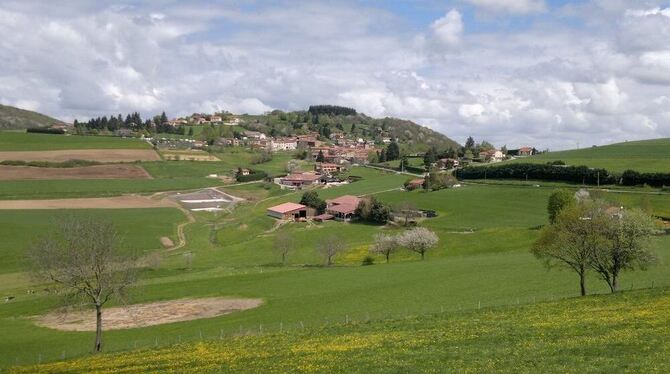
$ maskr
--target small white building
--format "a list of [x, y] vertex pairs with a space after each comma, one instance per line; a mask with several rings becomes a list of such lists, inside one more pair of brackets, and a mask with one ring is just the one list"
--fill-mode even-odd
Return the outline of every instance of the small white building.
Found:
[[297, 149], [298, 143], [296, 139], [288, 138], [276, 138], [271, 141], [270, 147], [273, 152], [282, 151], [291, 151]]

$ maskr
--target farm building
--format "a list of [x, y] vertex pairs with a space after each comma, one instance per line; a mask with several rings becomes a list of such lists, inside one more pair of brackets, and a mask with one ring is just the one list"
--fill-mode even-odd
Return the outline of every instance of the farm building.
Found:
[[414, 179], [410, 181], [409, 181], [406, 186], [406, 189], [411, 190], [419, 188], [422, 188], [424, 183], [424, 179]]
[[318, 184], [322, 176], [312, 173], [293, 173], [295, 174], [290, 174], [284, 177], [280, 178], [280, 183], [283, 185], [295, 187], [299, 189], [304, 186], [308, 186]]
[[343, 166], [339, 164], [329, 163], [317, 163], [314, 167], [316, 172], [318, 172], [324, 174], [328, 174], [340, 172], [342, 170]]
[[275, 218], [287, 220], [297, 220], [308, 217], [308, 215], [310, 208], [304, 205], [295, 203], [288, 202], [275, 206], [271, 207], [267, 209], [267, 215]]
[[349, 195], [345, 195], [331, 200], [326, 200], [327, 207], [326, 212], [331, 215], [338, 220], [348, 221], [352, 219], [355, 215], [355, 211], [361, 199], [355, 196]]

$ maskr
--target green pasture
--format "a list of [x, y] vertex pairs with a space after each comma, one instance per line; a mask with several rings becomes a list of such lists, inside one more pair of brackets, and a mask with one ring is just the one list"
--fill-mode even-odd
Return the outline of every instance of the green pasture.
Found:
[[35, 239], [52, 231], [59, 220], [70, 215], [82, 215], [99, 219], [109, 222], [115, 225], [124, 237], [123, 245], [140, 251], [144, 251], [161, 248], [160, 237], [170, 237], [176, 242], [175, 228], [177, 224], [186, 220], [183, 213], [173, 208], [156, 208], [154, 209], [97, 209], [75, 210], [0, 210], [0, 217], [0, 269], [0, 273], [16, 272], [25, 269], [26, 264], [23, 262], [25, 250]]
[[142, 140], [134, 138], [124, 138], [109, 136], [89, 136], [63, 135], [43, 134], [19, 132], [10, 132], [0, 131], [0, 151], [39, 151], [62, 150], [85, 149], [150, 149], [151, 145]]
[[215, 372], [262, 372], [266, 373], [313, 372], [369, 373], [374, 372], [431, 372], [437, 369], [448, 372], [505, 372], [526, 373], [549, 372], [581, 373], [588, 372], [666, 372], [670, 370], [670, 328], [668, 323], [670, 295], [667, 288], [594, 297], [576, 298], [528, 305], [455, 312], [432, 310], [427, 314], [412, 313], [409, 317], [370, 322], [361, 319], [338, 321], [329, 326], [304, 329], [291, 326], [292, 330], [272, 334], [254, 332], [249, 336], [214, 338], [194, 344], [178, 344], [159, 349], [147, 349], [131, 353], [104, 355], [66, 362], [17, 368], [15, 372], [87, 373], [92, 371], [110, 373], [122, 370], [129, 373], [166, 371], [188, 373]]
[[543, 163], [560, 160], [569, 165], [584, 165], [596, 168], [603, 168], [613, 172], [622, 172], [628, 169], [632, 169], [641, 172], [659, 172], [666, 173], [670, 172], [670, 138], [636, 141], [632, 141], [602, 146], [546, 153], [514, 160], [509, 162], [522, 162]]
[[[229, 193], [247, 198], [232, 211], [215, 217], [212, 213], [195, 213], [196, 222], [184, 227], [188, 244], [179, 250], [166, 251], [159, 266], [143, 270], [141, 283], [133, 293], [132, 302], [137, 303], [191, 297], [227, 296], [263, 298], [265, 302], [260, 308], [219, 317], [143, 328], [105, 332], [105, 350], [122, 351], [196, 341], [223, 337], [227, 341], [241, 330], [245, 333], [317, 328], [347, 321], [381, 320], [442, 311], [455, 314], [460, 310], [472, 320], [479, 309], [508, 305], [527, 304], [579, 295], [578, 278], [568, 271], [548, 270], [528, 252], [540, 228], [547, 222], [546, 203], [551, 189], [514, 186], [466, 185], [460, 188], [429, 192], [397, 190], [408, 177], [399, 174], [354, 167], [349, 173], [363, 178], [359, 182], [318, 191], [322, 198], [331, 198], [347, 194], [359, 195], [372, 194], [391, 205], [409, 201], [419, 208], [435, 210], [439, 216], [419, 222], [439, 234], [441, 244], [421, 262], [418, 255], [402, 251], [392, 255], [390, 264], [375, 256], [375, 266], [360, 266], [375, 233], [399, 232], [405, 228], [357, 223], [328, 222], [320, 224], [292, 223], [276, 228], [276, 220], [265, 215], [267, 207], [288, 201], [299, 202], [302, 192], [287, 191], [266, 183], [232, 186], [225, 189]], [[63, 332], [35, 326], [27, 317], [46, 313], [59, 305], [59, 299], [44, 293], [26, 294], [27, 282], [19, 273], [0, 274], [0, 279], [17, 286], [6, 286], [3, 292], [17, 295], [16, 299], [0, 306], [0, 367], [53, 361], [85, 355], [90, 350], [93, 334], [84, 332]], [[647, 271], [626, 272], [621, 279], [623, 289], [670, 286], [670, 236], [658, 236], [652, 242], [661, 262]], [[327, 268], [315, 248], [322, 238], [341, 241], [348, 250], [335, 258], [335, 266]], [[14, 253], [40, 230], [31, 230], [31, 220], [8, 217], [7, 222], [17, 221], [16, 225], [0, 233], [2, 240], [17, 232], [24, 239], [16, 239]], [[284, 230], [294, 239], [294, 248], [289, 254], [287, 266], [282, 266], [272, 247], [275, 236]], [[136, 212], [127, 210], [119, 216], [128, 218], [127, 227], [142, 225], [159, 217], [132, 217]], [[606, 285], [594, 276], [590, 276], [587, 285], [589, 293], [606, 293]], [[670, 196], [658, 195], [651, 202], [652, 206], [669, 206]], [[630, 206], [643, 205], [636, 195], [621, 194]], [[215, 244], [209, 241], [214, 219], [219, 227]], [[157, 225], [172, 233], [175, 219]]]

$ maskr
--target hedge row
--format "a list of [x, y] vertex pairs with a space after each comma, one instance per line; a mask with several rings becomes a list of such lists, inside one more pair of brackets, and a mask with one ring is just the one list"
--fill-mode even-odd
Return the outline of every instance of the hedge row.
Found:
[[267, 173], [263, 171], [254, 171], [253, 173], [246, 175], [240, 175], [237, 177], [237, 181], [240, 182], [248, 182], [262, 180], [266, 178], [267, 177]]
[[486, 178], [495, 179], [528, 179], [572, 182], [576, 183], [595, 184], [613, 184], [617, 182], [616, 176], [603, 169], [593, 169], [586, 166], [557, 166], [544, 164], [519, 163], [487, 167], [477, 167], [469, 166], [456, 171], [456, 176], [461, 179], [482, 179]]
[[62, 162], [38, 161], [8, 160], [0, 161], [0, 165], [13, 166], [28, 166], [32, 167], [53, 168], [70, 168], [86, 166], [100, 165], [100, 162], [86, 160], [73, 159]]
[[590, 184], [594, 185], [599, 183], [604, 185], [611, 184], [619, 184], [627, 186], [646, 185], [657, 187], [670, 186], [670, 173], [642, 173], [632, 170], [627, 170], [621, 174], [615, 174], [603, 169], [590, 168], [586, 166], [565, 166], [545, 164], [517, 163], [519, 164], [509, 164], [490, 167], [474, 167], [470, 166], [456, 171], [456, 176], [461, 179], [482, 179], [486, 178], [497, 179], [528, 179], [554, 181], [560, 181]]
[[61, 134], [65, 134], [65, 132], [63, 129], [49, 128], [29, 128], [25, 131], [28, 133], [36, 133], [51, 134], [55, 134], [59, 135]]

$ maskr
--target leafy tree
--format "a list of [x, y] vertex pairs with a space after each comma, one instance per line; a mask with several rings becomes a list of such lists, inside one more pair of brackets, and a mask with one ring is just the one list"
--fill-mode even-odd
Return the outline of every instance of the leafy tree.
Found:
[[469, 150], [473, 152], [474, 152], [475, 146], [476, 145], [474, 139], [470, 136], [469, 136], [466, 141], [465, 146], [464, 145], [465, 150]]
[[369, 250], [372, 253], [385, 256], [386, 263], [390, 263], [389, 262], [390, 255], [398, 249], [399, 245], [396, 237], [388, 234], [381, 233], [376, 235], [375, 234], [374, 243]]
[[41, 279], [55, 283], [61, 290], [65, 301], [94, 307], [96, 312], [96, 331], [94, 351], [99, 353], [102, 349], [102, 311], [105, 304], [112, 299], [125, 300], [127, 290], [134, 284], [136, 279], [137, 257], [119, 249], [121, 238], [114, 226], [109, 223], [89, 218], [77, 218], [73, 216], [60, 220], [55, 231], [44, 236], [31, 247], [28, 252], [32, 272]]
[[356, 209], [355, 214], [363, 221], [381, 224], [385, 224], [390, 218], [391, 214], [390, 208], [377, 199], [377, 198], [373, 196], [366, 199], [362, 199]]
[[398, 238], [398, 243], [403, 247], [409, 250], [420, 254], [422, 260], [424, 260], [426, 252], [436, 247], [439, 241], [438, 236], [433, 232], [425, 228], [420, 227], [403, 232]]
[[585, 219], [588, 215], [588, 208], [583, 204], [569, 206], [565, 209], [559, 211], [553, 223], [542, 230], [539, 238], [532, 247], [531, 252], [539, 259], [543, 260], [547, 268], [562, 267], [572, 270], [579, 276], [580, 292], [582, 296], [586, 295], [586, 275], [589, 268], [592, 254], [605, 240], [602, 234], [605, 223], [601, 217], [590, 217], [596, 219]]
[[620, 275], [624, 270], [645, 269], [656, 261], [656, 256], [649, 250], [650, 238], [656, 231], [653, 219], [640, 209], [622, 210], [616, 213], [612, 213], [612, 209], [601, 209], [592, 215], [605, 215], [606, 224], [604, 234], [606, 241], [603, 245], [596, 248], [592, 253], [590, 264], [592, 268], [607, 284], [614, 294], [618, 289]]
[[379, 162], [382, 163], [387, 161], [387, 157], [385, 149], [383, 149], [380, 151], [379, 158]]
[[327, 205], [325, 201], [319, 197], [317, 191], [307, 191], [303, 193], [300, 204], [308, 206], [314, 208], [318, 214], [324, 213]]
[[554, 223], [557, 217], [561, 210], [565, 208], [575, 204], [576, 200], [573, 193], [571, 191], [564, 189], [557, 189], [549, 196], [547, 210], [548, 210], [549, 218], [550, 223]]
[[424, 165], [428, 168], [430, 168], [437, 160], [437, 152], [432, 146], [424, 155], [423, 159]]
[[387, 146], [386, 157], [387, 161], [391, 161], [399, 159], [400, 155], [400, 151], [399, 146], [394, 140]]

